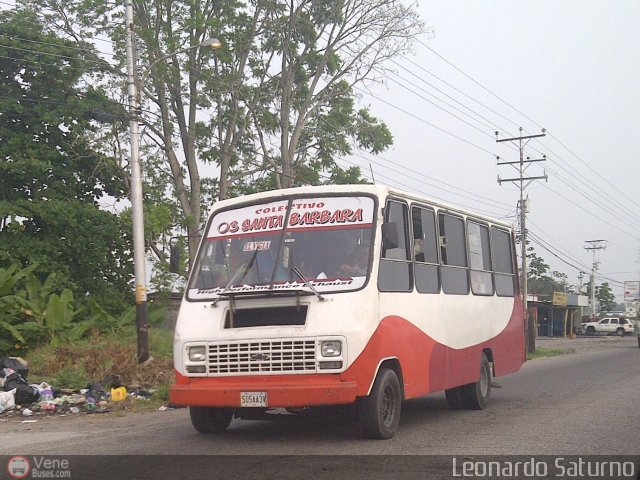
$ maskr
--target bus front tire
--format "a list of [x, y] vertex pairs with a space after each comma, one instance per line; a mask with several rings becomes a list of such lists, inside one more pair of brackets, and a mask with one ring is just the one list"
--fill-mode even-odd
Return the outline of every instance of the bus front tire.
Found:
[[465, 405], [463, 389], [462, 387], [456, 387], [449, 389], [445, 390], [446, 399], [448, 407], [452, 409], [464, 409]]
[[369, 396], [360, 399], [358, 413], [359, 420], [364, 436], [373, 439], [388, 439], [394, 436], [398, 431], [401, 412], [402, 392], [399, 380], [395, 370], [384, 368], [379, 371]]
[[222, 433], [227, 429], [233, 417], [234, 412], [233, 408], [199, 407], [193, 407], [189, 407], [190, 416], [193, 427], [200, 433]]
[[459, 387], [462, 392], [464, 407], [473, 410], [482, 410], [486, 408], [490, 400], [491, 388], [491, 368], [488, 360], [485, 354], [483, 353], [481, 358], [480, 369], [480, 379], [476, 382]]

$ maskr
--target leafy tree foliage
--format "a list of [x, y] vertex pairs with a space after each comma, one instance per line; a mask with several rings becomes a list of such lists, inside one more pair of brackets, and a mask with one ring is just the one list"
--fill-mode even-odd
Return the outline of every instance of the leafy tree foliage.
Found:
[[596, 286], [596, 291], [595, 295], [600, 305], [600, 312], [610, 312], [615, 310], [616, 308], [615, 296], [612, 291], [609, 284], [606, 281], [599, 286]]
[[125, 183], [118, 165], [95, 149], [90, 137], [98, 129], [91, 119], [92, 111], [114, 109], [101, 92], [86, 85], [82, 80], [92, 65], [72, 42], [62, 40], [47, 31], [32, 13], [11, 11], [0, 14], [0, 267], [15, 263], [36, 265], [34, 272], [43, 280], [55, 271], [57, 286], [71, 288], [79, 300], [90, 294], [111, 310], [119, 308], [128, 289], [128, 233], [118, 217], [99, 208], [98, 200], [105, 195], [119, 197], [124, 193]]
[[553, 296], [553, 292], [562, 292], [566, 291], [568, 287], [566, 274], [556, 271], [550, 272], [550, 266], [534, 251], [533, 247], [527, 247], [528, 271], [528, 293], [540, 296], [550, 300]]
[[[341, 169], [335, 161], [357, 149], [378, 153], [389, 146], [393, 139], [385, 124], [373, 116], [366, 107], [356, 106], [357, 87], [369, 81], [383, 81], [385, 61], [410, 49], [412, 40], [423, 28], [414, 8], [396, 0], [268, 0], [204, 2], [200, 0], [135, 0], [134, 4], [141, 69], [143, 109], [148, 156], [162, 159], [162, 164], [144, 161], [147, 177], [163, 178], [166, 197], [178, 199], [179, 225], [188, 232], [190, 254], [194, 253], [205, 209], [202, 202], [259, 190], [336, 181], [362, 181], [358, 169]], [[22, 0], [22, 5], [35, 9], [59, 32], [85, 46], [98, 35], [112, 40], [117, 66], [95, 51], [93, 59], [114, 75], [112, 86], [122, 85], [124, 54], [124, 20], [122, 7], [114, 8], [99, 0]], [[221, 39], [224, 47], [216, 52], [198, 45], [211, 36]], [[203, 175], [203, 166], [219, 167], [219, 175]]]

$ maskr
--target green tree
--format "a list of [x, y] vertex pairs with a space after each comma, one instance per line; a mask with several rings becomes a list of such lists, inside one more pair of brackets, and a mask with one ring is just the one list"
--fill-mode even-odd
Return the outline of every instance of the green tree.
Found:
[[600, 312], [609, 312], [614, 311], [616, 307], [615, 296], [612, 291], [608, 283], [604, 281], [600, 286], [596, 286], [595, 296], [600, 305]]
[[[190, 254], [194, 254], [203, 215], [203, 199], [223, 198], [259, 189], [280, 188], [340, 179], [362, 181], [357, 170], [340, 170], [334, 161], [356, 148], [378, 153], [391, 145], [392, 137], [384, 123], [372, 116], [367, 108], [355, 106], [356, 87], [368, 81], [383, 81], [386, 61], [410, 49], [413, 38], [424, 29], [414, 9], [394, 0], [345, 0], [340, 2], [311, 0], [241, 2], [234, 0], [203, 2], [199, 0], [134, 1], [141, 69], [146, 79], [141, 86], [148, 155], [162, 158], [163, 166], [150, 173], [151, 162], [145, 162], [146, 174], [166, 179], [172, 187], [163, 193], [179, 202], [180, 226], [188, 232]], [[114, 75], [112, 86], [122, 85], [124, 54], [124, 21], [122, 8], [113, 8], [99, 0], [21, 0], [24, 6], [33, 8], [63, 33], [84, 46], [98, 35], [111, 39], [119, 64], [110, 66], [95, 50], [93, 59]], [[211, 37], [221, 38], [224, 47], [215, 53], [206, 48], [190, 48]], [[219, 165], [218, 178], [205, 178], [201, 171], [203, 164]]]
[[563, 292], [567, 291], [567, 275], [558, 271], [549, 272], [550, 268], [548, 264], [534, 251], [533, 247], [528, 247], [528, 252], [527, 256], [528, 262], [528, 293], [540, 296], [550, 300], [555, 292]]
[[98, 134], [98, 128], [91, 118], [95, 110], [113, 110], [112, 103], [98, 90], [88, 86], [83, 80], [95, 64], [89, 62], [73, 42], [65, 41], [46, 31], [35, 15], [22, 11], [0, 12], [0, 159], [0, 266], [7, 266], [12, 263], [37, 264], [34, 271], [42, 280], [53, 272], [56, 276], [57, 288], [71, 288], [79, 301], [90, 294], [112, 311], [120, 308], [128, 288], [128, 232], [116, 215], [100, 209], [98, 201], [106, 195], [118, 198], [124, 193], [125, 183], [120, 168], [113, 160], [96, 150], [89, 137]]

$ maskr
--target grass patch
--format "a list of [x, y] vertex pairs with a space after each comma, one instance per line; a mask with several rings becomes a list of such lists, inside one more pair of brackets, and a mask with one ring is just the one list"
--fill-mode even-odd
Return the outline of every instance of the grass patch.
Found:
[[540, 348], [536, 348], [534, 352], [532, 353], [527, 352], [527, 360], [530, 360], [538, 358], [558, 356], [577, 352], [575, 348], [563, 349]]
[[29, 382], [37, 382], [45, 381], [55, 388], [70, 388], [74, 389], [85, 388], [90, 380], [101, 382], [110, 375], [118, 375], [124, 386], [134, 385], [144, 388], [152, 388], [164, 392], [173, 381], [172, 332], [163, 329], [149, 328], [150, 355], [155, 359], [147, 365], [139, 365], [137, 361], [137, 348], [135, 330], [130, 328], [118, 335], [107, 335], [96, 333], [82, 341], [71, 344], [47, 345], [33, 349], [25, 357], [29, 364]]

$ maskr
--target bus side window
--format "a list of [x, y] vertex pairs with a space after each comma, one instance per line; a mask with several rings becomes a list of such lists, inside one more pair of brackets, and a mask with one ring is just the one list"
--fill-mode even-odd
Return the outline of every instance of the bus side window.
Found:
[[[389, 225], [388, 229], [395, 229], [397, 234], [397, 239], [392, 245], [382, 245], [382, 258], [380, 262], [378, 281], [378, 286], [380, 291], [412, 291], [412, 284], [410, 250], [408, 243], [408, 209], [406, 204], [394, 201], [389, 201], [385, 209], [385, 223]], [[387, 232], [385, 236], [389, 238], [396, 236]]]
[[467, 221], [468, 242], [471, 286], [472, 292], [477, 295], [493, 295], [494, 291], [493, 286], [491, 259], [489, 236], [489, 229], [486, 225], [481, 225], [472, 221]]
[[416, 288], [419, 293], [439, 293], [440, 290], [439, 267], [437, 248], [438, 248], [436, 227], [435, 224], [435, 214], [433, 210], [413, 206], [412, 211], [414, 266], [414, 271]]
[[446, 214], [439, 214], [439, 222], [440, 244], [442, 264], [441, 269], [441, 279], [443, 292], [449, 294], [469, 294], [469, 288], [468, 273], [464, 222], [463, 219]]
[[514, 268], [512, 262], [511, 237], [507, 231], [491, 228], [491, 250], [495, 284], [497, 296], [515, 296], [515, 281]]

